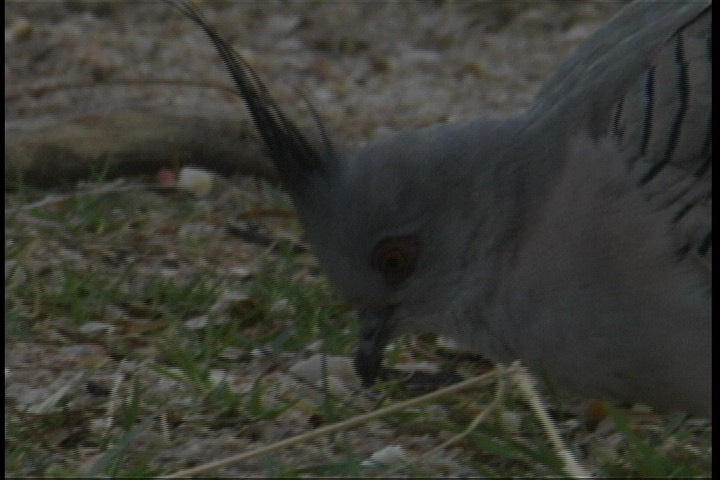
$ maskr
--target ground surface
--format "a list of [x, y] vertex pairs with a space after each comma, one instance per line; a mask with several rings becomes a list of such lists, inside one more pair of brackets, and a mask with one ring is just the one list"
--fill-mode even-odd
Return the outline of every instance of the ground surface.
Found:
[[[273, 187], [243, 176], [216, 182], [212, 194], [199, 199], [162, 186], [154, 177], [135, 178], [131, 167], [151, 157], [134, 143], [140, 129], [147, 145], [161, 146], [146, 173], [193, 163], [195, 152], [177, 152], [185, 139], [205, 130], [185, 118], [220, 126], [200, 135], [198, 141], [221, 142], [227, 124], [239, 129], [231, 149], [249, 172], [271, 177], [270, 170], [251, 167], [266, 162], [241, 103], [223, 88], [231, 83], [209, 42], [190, 21], [162, 2], [47, 2], [5, 2], [6, 152], [13, 152], [6, 170], [6, 472], [11, 475], [160, 474], [232, 455], [414, 395], [401, 389], [385, 391], [383, 398], [359, 392], [344, 360], [352, 354], [355, 328], [349, 307], [334, 296], [306, 247], [288, 201]], [[397, 130], [482, 115], [505, 116], [528, 107], [543, 78], [577, 45], [623, 5], [615, 2], [205, 2], [199, 4], [207, 19], [265, 78], [279, 104], [304, 128], [313, 128], [302, 94], [316, 107], [336, 143], [350, 148]], [[554, 475], [560, 470], [524, 408], [515, 404], [482, 434], [433, 455], [424, 455], [465, 426], [487, 401], [487, 390], [451, 399], [219, 471], [227, 475], [383, 475], [387, 470], [362, 468], [359, 462], [388, 445], [401, 445], [412, 462], [401, 471], [410, 475]], [[597, 471], [628, 475], [648, 472], [628, 459], [627, 437], [606, 424], [558, 413], [563, 429], [584, 462]], [[708, 436], [705, 422], [685, 423], [679, 439], [667, 435], [681, 420], [648, 416], [638, 429], [667, 457], [699, 474], [709, 472], [709, 460], [702, 455]], [[338, 371], [329, 397], [299, 365], [322, 348], [338, 357], [329, 364]], [[89, 162], [87, 182], [71, 192], [62, 171], [46, 167], [76, 161]], [[404, 343], [389, 361], [408, 364], [430, 348], [421, 340]], [[112, 174], [121, 181], [108, 184], [103, 162], [117, 162]], [[46, 178], [42, 190], [31, 189], [34, 176]], [[463, 374], [476, 373], [478, 366], [454, 365]], [[155, 121], [159, 118], [169, 118], [170, 131]], [[26, 177], [20, 184], [13, 179], [18, 170]], [[75, 143], [92, 146], [77, 154]], [[432, 366], [445, 362], [430, 354]], [[79, 135], [73, 121], [83, 119]], [[108, 129], [107, 119], [120, 119]]]

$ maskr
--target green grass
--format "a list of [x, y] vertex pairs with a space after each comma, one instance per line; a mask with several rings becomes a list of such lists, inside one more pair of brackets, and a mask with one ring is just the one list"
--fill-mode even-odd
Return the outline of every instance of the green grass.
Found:
[[[296, 363], [315, 352], [352, 357], [358, 328], [351, 308], [333, 291], [310, 253], [296, 253], [301, 232], [293, 215], [265, 216], [254, 211], [292, 211], [286, 195], [267, 185], [256, 185], [248, 193], [222, 183], [216, 197], [200, 200], [177, 192], [132, 185], [102, 190], [107, 184], [90, 184], [86, 191], [42, 203], [47, 194], [20, 186], [6, 197], [6, 340], [10, 371], [6, 381], [6, 473], [11, 476], [77, 476], [151, 477], [239, 453], [417, 395], [398, 380], [375, 386], [373, 398], [362, 392], [334, 390], [330, 378], [315, 387], [294, 382], [286, 372]], [[491, 389], [472, 391], [384, 417], [378, 421], [217, 472], [232, 476], [252, 474], [288, 478], [307, 476], [380, 476], [392, 470], [368, 469], [360, 464], [375, 450], [389, 444], [403, 444], [418, 461], [393, 466], [393, 472], [414, 478], [454, 473], [453, 469], [423, 458], [424, 453], [465, 428], [492, 397]], [[565, 431], [598, 475], [619, 477], [706, 476], [711, 473], [711, 429], [700, 426], [693, 430], [671, 415], [648, 426], [636, 426], [619, 413], [612, 413], [617, 427], [609, 430], [621, 439], [607, 456], [601, 438], [586, 441], [593, 427], [580, 425]], [[520, 430], [510, 432], [494, 416], [449, 449], [471, 471], [490, 477], [523, 476], [563, 476], [562, 467], [534, 417], [514, 398], [505, 407], [521, 416]], [[432, 337], [399, 341], [387, 360], [390, 364], [423, 357], [458, 371], [476, 372], [476, 364], [439, 360], [432, 352]], [[279, 239], [274, 246], [250, 245], [227, 233], [227, 225], [240, 214]], [[80, 380], [63, 391], [64, 380], [77, 376]]]

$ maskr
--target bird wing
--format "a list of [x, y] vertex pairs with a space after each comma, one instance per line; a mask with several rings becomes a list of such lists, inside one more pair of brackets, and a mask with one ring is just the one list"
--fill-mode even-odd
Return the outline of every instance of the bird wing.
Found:
[[572, 55], [555, 73], [542, 89], [530, 114], [546, 119], [551, 118], [568, 128], [584, 128], [595, 139], [612, 138], [618, 150], [616, 158], [622, 161], [632, 179], [655, 210], [667, 210], [670, 223], [668, 230], [672, 237], [678, 258], [692, 258], [704, 269], [711, 270], [712, 237], [711, 205], [712, 187], [712, 5], [711, 1], [663, 2], [636, 1], [620, 12]]

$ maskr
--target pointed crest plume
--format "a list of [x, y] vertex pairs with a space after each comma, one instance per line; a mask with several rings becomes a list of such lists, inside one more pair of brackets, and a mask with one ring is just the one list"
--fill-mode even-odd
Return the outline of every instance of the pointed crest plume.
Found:
[[261, 135], [282, 180], [293, 193], [298, 193], [309, 175], [322, 173], [326, 165], [325, 161], [334, 156], [334, 150], [317, 113], [308, 102], [311, 113], [317, 124], [322, 141], [322, 147], [320, 151], [310, 143], [294, 123], [288, 120], [269, 94], [265, 85], [246, 61], [221, 37], [213, 29], [209, 27], [192, 0], [166, 0], [192, 20], [209, 36], [246, 104], [257, 129]]

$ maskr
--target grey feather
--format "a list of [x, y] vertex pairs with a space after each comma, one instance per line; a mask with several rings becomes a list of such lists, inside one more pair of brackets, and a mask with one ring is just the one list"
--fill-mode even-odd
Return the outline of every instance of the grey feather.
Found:
[[660, 408], [707, 414], [711, 411], [711, 187], [712, 141], [711, 2], [635, 2], [620, 12], [581, 47], [549, 79], [530, 110], [511, 119], [492, 121], [480, 118], [401, 133], [373, 143], [360, 151], [337, 155], [328, 139], [315, 146], [281, 113], [249, 66], [206, 26], [190, 2], [176, 4], [210, 35], [234, 78], [288, 188], [323, 267], [338, 289], [359, 308], [364, 323], [356, 360], [357, 371], [370, 384], [379, 371], [385, 345], [400, 334], [433, 331], [453, 338], [500, 363], [517, 359], [571, 393], [650, 404]]

